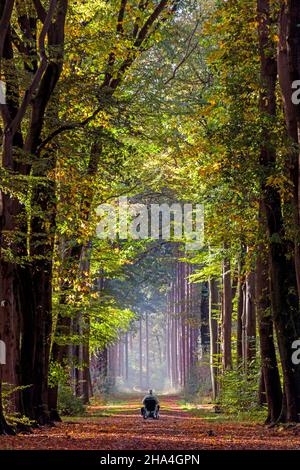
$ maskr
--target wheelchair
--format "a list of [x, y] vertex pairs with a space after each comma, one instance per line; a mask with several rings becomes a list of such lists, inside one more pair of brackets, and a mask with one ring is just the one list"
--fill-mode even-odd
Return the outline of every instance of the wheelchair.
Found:
[[143, 417], [145, 420], [149, 418], [155, 419], [159, 419], [159, 406], [154, 399], [148, 398], [147, 398], [144, 403], [144, 407], [141, 408], [141, 413]]

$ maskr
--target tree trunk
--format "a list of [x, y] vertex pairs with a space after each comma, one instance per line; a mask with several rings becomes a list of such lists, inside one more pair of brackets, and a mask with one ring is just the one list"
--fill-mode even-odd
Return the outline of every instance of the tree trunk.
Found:
[[245, 357], [246, 365], [248, 366], [250, 362], [254, 360], [256, 355], [256, 322], [255, 299], [255, 273], [251, 271], [246, 277], [246, 303], [245, 307], [246, 313], [246, 323], [245, 327], [246, 337], [246, 346]]
[[90, 363], [89, 344], [89, 340], [87, 339], [85, 344], [83, 344], [83, 349], [82, 353], [83, 359], [83, 370], [82, 377], [83, 381], [82, 386], [82, 397], [83, 403], [87, 405], [89, 403], [90, 397]]
[[239, 366], [244, 363], [243, 362], [243, 322], [244, 300], [244, 290], [243, 281], [241, 277], [242, 275], [240, 270], [238, 286], [238, 297], [237, 320], [237, 363]]
[[11, 426], [8, 425], [5, 418], [3, 409], [2, 394], [2, 371], [3, 365], [0, 365], [0, 434], [14, 435], [15, 433]]
[[222, 334], [223, 356], [223, 368], [224, 370], [232, 368], [232, 345], [231, 343], [232, 339], [231, 335], [232, 329], [232, 292], [231, 281], [230, 260], [226, 258], [223, 263], [223, 301], [222, 305], [223, 309], [222, 316]]
[[142, 318], [140, 318], [139, 323], [139, 373], [140, 389], [143, 390], [143, 346], [142, 327]]
[[268, 412], [267, 423], [275, 423], [280, 417], [282, 405], [282, 392], [280, 379], [275, 349], [273, 333], [273, 323], [271, 310], [270, 287], [268, 257], [261, 246], [259, 249], [256, 266], [256, 301], [260, 340], [260, 344], [262, 371], [266, 401], [268, 406]]
[[294, 150], [291, 149], [289, 166], [290, 176], [293, 183], [293, 209], [294, 221], [295, 243], [295, 250], [294, 255], [298, 289], [298, 295], [300, 295], [300, 245], [299, 241], [300, 237], [300, 205], [299, 201], [300, 195], [300, 189], [299, 180], [300, 176], [299, 167], [299, 160], [300, 156], [298, 146], [300, 142], [300, 114], [299, 105], [294, 105], [292, 100], [293, 86], [293, 82], [300, 79], [300, 32], [299, 28], [300, 20], [300, 12], [298, 0], [288, 0], [282, 4], [279, 25], [279, 34], [280, 38], [278, 52], [278, 72], [279, 80], [284, 101], [284, 108], [288, 135], [294, 145]]
[[217, 357], [218, 351], [218, 324], [219, 304], [219, 300], [218, 283], [216, 279], [210, 279], [209, 284], [209, 319], [210, 341], [210, 369], [212, 388], [212, 399], [216, 401], [218, 394], [218, 385], [217, 381], [218, 369], [218, 361]]
[[209, 331], [209, 287], [207, 282], [201, 284], [201, 322], [200, 333], [202, 353], [204, 356], [208, 352], [209, 348], [210, 340]]
[[125, 373], [124, 377], [127, 384], [129, 377], [129, 348], [128, 344], [129, 342], [128, 335], [128, 331], [125, 335]]
[[149, 388], [150, 386], [150, 367], [149, 348], [149, 321], [148, 314], [146, 311], [146, 317], [145, 321], [146, 325], [145, 324], [146, 344], [146, 387]]
[[[282, 214], [281, 197], [277, 189], [267, 184], [268, 175], [276, 169], [276, 149], [271, 145], [272, 139], [267, 125], [264, 131], [264, 142], [261, 147], [260, 163], [263, 175], [261, 187], [262, 191], [262, 211], [267, 224], [269, 239], [269, 259], [271, 283], [271, 299], [274, 322], [276, 330], [284, 379], [284, 386], [286, 402], [287, 421], [299, 421], [300, 403], [300, 368], [294, 367], [291, 355], [291, 346], [295, 340], [300, 338], [300, 322], [298, 289], [295, 262], [292, 256], [294, 247], [286, 240], [285, 227]], [[262, 90], [261, 94], [260, 105], [261, 112], [273, 117], [276, 116], [276, 92], [277, 66], [275, 52], [270, 51], [272, 24], [269, 0], [258, 0], [258, 11], [259, 17], [258, 26], [260, 46]], [[286, 38], [286, 25], [284, 11], [284, 5], [280, 22], [280, 49]], [[283, 67], [282, 59], [283, 55], [280, 51], [278, 63], [280, 75]], [[284, 78], [281, 77], [282, 87], [285, 88]]]
[[171, 380], [171, 359], [170, 361], [171, 353], [171, 341], [170, 326], [170, 322], [171, 304], [170, 306], [171, 298], [171, 292], [170, 290], [167, 294], [167, 319], [165, 333], [165, 348], [166, 366], [167, 376], [169, 381], [172, 387]]

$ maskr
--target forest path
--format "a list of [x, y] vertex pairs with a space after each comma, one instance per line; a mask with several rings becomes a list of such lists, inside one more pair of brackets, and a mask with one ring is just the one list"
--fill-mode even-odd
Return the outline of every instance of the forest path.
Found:
[[0, 449], [30, 449], [103, 450], [205, 450], [277, 449], [279, 450], [300, 449], [300, 426], [288, 429], [278, 428], [270, 428], [257, 424], [231, 422], [221, 415], [216, 415], [209, 406], [190, 410], [184, 409], [179, 397], [161, 397], [161, 420], [145, 420], [139, 415], [140, 409], [139, 399], [125, 396], [123, 401], [111, 402], [107, 404], [90, 406], [86, 417], [68, 418], [54, 427], [45, 427], [36, 430], [31, 434], [21, 434], [14, 437], [0, 436]]

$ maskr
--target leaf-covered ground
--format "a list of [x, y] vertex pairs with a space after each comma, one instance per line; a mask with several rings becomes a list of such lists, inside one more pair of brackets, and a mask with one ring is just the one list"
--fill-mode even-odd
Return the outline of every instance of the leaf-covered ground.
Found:
[[136, 398], [130, 397], [127, 402], [121, 401], [104, 405], [90, 406], [88, 416], [77, 418], [68, 418], [62, 423], [54, 427], [45, 427], [34, 430], [32, 434], [20, 434], [14, 437], [0, 436], [0, 449], [42, 449], [93, 450], [191, 450], [209, 450], [276, 449], [281, 450], [300, 449], [300, 427], [284, 428], [268, 428], [262, 425], [247, 423], [238, 423], [226, 420], [222, 415], [216, 415], [209, 407], [196, 410], [184, 410], [177, 397], [166, 397], [161, 400], [161, 417], [159, 421], [150, 420], [144, 421], [139, 414], [140, 404]]

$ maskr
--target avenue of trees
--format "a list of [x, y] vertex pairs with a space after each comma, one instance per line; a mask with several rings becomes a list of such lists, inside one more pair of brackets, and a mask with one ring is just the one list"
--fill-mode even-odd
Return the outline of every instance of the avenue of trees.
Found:
[[[123, 302], [136, 314], [129, 330], [121, 336], [119, 341], [104, 349], [100, 349], [93, 354], [91, 370], [95, 389], [105, 392], [112, 390], [143, 391], [148, 388], [166, 392], [177, 392], [181, 389], [191, 395], [198, 390], [200, 381], [205, 380], [208, 385], [206, 389], [208, 394], [210, 388], [209, 365], [209, 303], [207, 283], [193, 284], [188, 281], [193, 269], [191, 264], [177, 261], [178, 250], [170, 245], [164, 247], [155, 247], [144, 260], [130, 267], [126, 280], [114, 284], [115, 296], [119, 290]], [[158, 269], [163, 259], [164, 269]]]
[[[300, 421], [300, 366], [294, 362], [294, 345], [300, 338], [300, 251], [299, 222], [300, 218], [299, 181], [300, 107], [292, 97], [300, 74], [300, 9], [297, 0], [0, 0], [1, 158], [0, 181], [0, 339], [6, 350], [6, 363], [0, 365], [0, 433], [12, 433], [31, 425], [44, 425], [60, 419], [58, 405], [61, 388], [67, 385], [85, 404], [96, 390], [98, 371], [107, 388], [121, 375], [130, 386], [129, 357], [137, 362], [135, 384], [142, 389], [151, 383], [151, 352], [164, 364], [169, 386], [175, 390], [186, 389], [192, 381], [194, 391], [201, 380], [200, 369], [205, 362], [210, 373], [209, 395], [221, 405], [227, 378], [235, 372], [245, 384], [256, 374], [256, 401], [268, 409], [267, 423]], [[199, 251], [184, 252], [184, 244], [150, 240], [102, 239], [96, 236], [97, 208], [102, 203], [114, 203], [122, 196], [143, 204], [185, 202], [205, 205], [205, 244]]]

